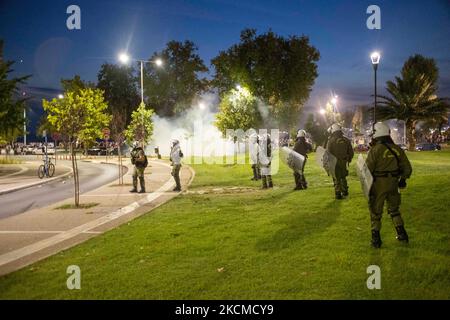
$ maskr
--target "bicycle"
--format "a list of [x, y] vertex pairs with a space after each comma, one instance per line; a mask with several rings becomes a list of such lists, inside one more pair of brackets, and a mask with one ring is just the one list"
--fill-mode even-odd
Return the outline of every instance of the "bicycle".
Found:
[[44, 164], [39, 166], [38, 171], [38, 176], [41, 180], [44, 176], [49, 177], [53, 177], [53, 176], [55, 172], [55, 167], [53, 163], [52, 164], [51, 159], [44, 159]]

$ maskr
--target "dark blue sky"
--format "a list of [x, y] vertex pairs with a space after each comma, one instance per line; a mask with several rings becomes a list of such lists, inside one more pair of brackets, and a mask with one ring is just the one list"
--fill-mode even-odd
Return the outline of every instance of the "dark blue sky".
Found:
[[[412, 0], [368, 1], [297, 0], [293, 1], [253, 0], [198, 0], [194, 1], [170, 0], [153, 1], [121, 0], [102, 1], [98, 0], [40, 1], [0, 0], [0, 38], [5, 39], [5, 54], [7, 59], [24, 60], [15, 67], [17, 74], [34, 74], [28, 86], [59, 89], [59, 80], [79, 73], [84, 80], [95, 81], [100, 65], [105, 62], [115, 62], [118, 52], [127, 49], [135, 58], [148, 58], [155, 50], [161, 50], [168, 41], [190, 39], [198, 45], [200, 55], [209, 67], [209, 60], [239, 40], [240, 31], [247, 27], [255, 28], [262, 33], [270, 28], [275, 32], [283, 35], [302, 34], [309, 36], [312, 44], [320, 51], [319, 74], [308, 105], [317, 106], [327, 100], [332, 91], [339, 95], [339, 104], [343, 106], [370, 102], [373, 85], [373, 73], [369, 56], [375, 48], [383, 54], [379, 70], [380, 86], [398, 74], [404, 61], [412, 54], [418, 53], [435, 58], [440, 69], [440, 94], [450, 97], [450, 0], [416, 1]], [[75, 3], [81, 7], [81, 30], [70, 31], [66, 27], [66, 7]], [[381, 30], [367, 30], [366, 25], [366, 9], [371, 3], [381, 7]]]

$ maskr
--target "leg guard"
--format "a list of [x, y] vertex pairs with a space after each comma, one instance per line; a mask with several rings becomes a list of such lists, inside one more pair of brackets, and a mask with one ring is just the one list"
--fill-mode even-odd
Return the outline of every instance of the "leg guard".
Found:
[[382, 243], [381, 239], [380, 232], [375, 230], [372, 230], [372, 241], [371, 243], [374, 248], [380, 248]]
[[141, 188], [140, 193], [144, 193], [146, 192], [145, 187], [145, 180], [143, 176], [139, 177], [140, 186]]
[[267, 183], [267, 177], [264, 175], [262, 175], [262, 187], [263, 189], [267, 189], [268, 188]]
[[402, 241], [407, 243], [409, 242], [409, 238], [407, 233], [403, 226], [398, 226], [397, 228], [396, 226], [397, 236], [397, 240]]

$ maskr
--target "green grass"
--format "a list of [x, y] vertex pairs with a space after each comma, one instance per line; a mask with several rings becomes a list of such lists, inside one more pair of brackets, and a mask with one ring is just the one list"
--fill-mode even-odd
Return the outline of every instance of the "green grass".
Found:
[[55, 208], [55, 210], [59, 210], [76, 209], [86, 209], [94, 207], [98, 205], [100, 203], [81, 203], [77, 206], [74, 204], [65, 204]]
[[18, 164], [24, 163], [23, 162], [23, 161], [17, 158], [8, 156], [0, 156], [0, 165]]
[[[315, 163], [312, 156], [306, 167], [306, 174], [310, 188], [305, 191], [292, 192], [293, 180], [291, 171], [283, 165], [274, 179], [275, 190], [259, 190], [260, 184], [249, 180], [251, 171], [248, 165], [194, 165], [196, 176], [189, 193], [180, 196], [150, 213], [105, 234], [17, 272], [0, 278], [0, 298], [63, 299], [268, 299], [450, 299], [450, 151], [437, 152], [407, 153], [413, 164], [414, 173], [403, 196], [401, 209], [411, 241], [409, 245], [401, 245], [395, 238], [395, 231], [388, 216], [383, 217], [383, 248], [378, 250], [370, 248], [370, 223], [368, 209], [353, 167], [349, 178], [350, 198], [343, 201], [335, 201], [331, 180]], [[67, 290], [66, 285], [66, 267], [77, 264], [81, 269], [81, 290]], [[373, 264], [381, 267], [381, 290], [370, 290], [366, 288], [367, 267]]]

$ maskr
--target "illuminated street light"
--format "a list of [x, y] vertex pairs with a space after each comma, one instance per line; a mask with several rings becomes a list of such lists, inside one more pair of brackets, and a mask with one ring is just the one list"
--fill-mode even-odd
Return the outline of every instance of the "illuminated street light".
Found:
[[162, 60], [158, 58], [158, 59], [155, 60], [155, 64], [159, 67], [161, 67], [163, 65], [163, 61]]
[[126, 53], [121, 53], [118, 58], [121, 63], [126, 64], [129, 62], [130, 58]]
[[152, 61], [140, 59], [131, 59], [129, 55], [125, 53], [121, 53], [120, 55], [119, 53], [118, 59], [121, 63], [126, 64], [131, 60], [140, 62], [141, 84], [141, 102], [144, 103], [144, 98], [143, 79], [143, 67], [144, 63], [153, 63], [158, 67], [162, 67], [163, 63], [162, 59], [158, 58], [156, 60]]
[[326, 110], [322, 108], [321, 108], [319, 112], [322, 116], [323, 115], [326, 113]]
[[337, 101], [337, 96], [336, 96], [331, 99], [331, 103], [334, 105], [336, 105]]
[[376, 121], [376, 117], [377, 97], [377, 68], [380, 61], [380, 54], [377, 52], [373, 52], [370, 56], [374, 71], [374, 102], [373, 121], [373, 125], [375, 125]]
[[198, 105], [201, 110], [205, 110], [206, 106], [203, 102], [200, 102], [199, 105]]
[[59, 99], [63, 99], [64, 98], [63, 94], [59, 94], [58, 97]]
[[242, 88], [239, 83], [238, 85], [237, 83], [236, 88], [239, 92], [240, 90], [241, 92]]
[[[131, 60], [140, 62], [140, 75], [141, 95], [141, 103], [144, 104], [144, 100], [143, 75], [144, 63], [154, 63], [157, 67], [161, 67], [163, 65], [163, 61], [159, 58], [158, 58], [154, 61], [145, 60], [141, 59], [132, 59], [125, 53], [121, 53], [118, 58], [121, 63], [126, 64]], [[142, 117], [142, 124], [143, 122], [142, 131], [142, 140], [143, 138], [142, 145], [143, 149], [144, 147], [144, 120]]]

